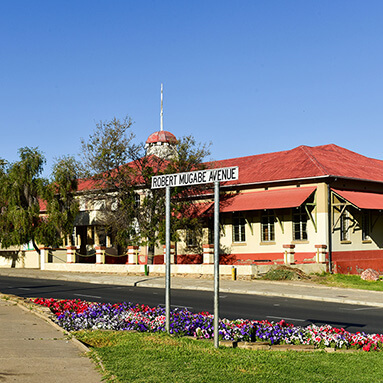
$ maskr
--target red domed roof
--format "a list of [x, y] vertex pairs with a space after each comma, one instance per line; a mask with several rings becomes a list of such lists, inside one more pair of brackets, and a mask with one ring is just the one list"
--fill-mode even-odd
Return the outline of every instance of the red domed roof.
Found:
[[148, 137], [148, 138], [146, 142], [147, 144], [160, 142], [164, 142], [168, 143], [175, 144], [177, 141], [176, 137], [171, 133], [167, 131], [158, 131], [153, 133]]

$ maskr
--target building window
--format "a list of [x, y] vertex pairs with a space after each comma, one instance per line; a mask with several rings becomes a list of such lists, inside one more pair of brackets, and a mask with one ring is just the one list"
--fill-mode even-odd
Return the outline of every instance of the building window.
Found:
[[274, 226], [275, 218], [273, 213], [269, 211], [265, 211], [262, 215], [261, 222], [262, 238], [262, 242], [270, 242], [275, 240], [275, 233]]
[[304, 208], [301, 207], [293, 211], [293, 240], [306, 240], [308, 239], [307, 230], [307, 214]]
[[138, 193], [135, 193], [134, 198], [135, 202], [134, 200], [134, 206], [136, 209], [140, 207], [141, 203], [140, 196]]
[[192, 247], [197, 246], [197, 236], [195, 230], [187, 229], [186, 234], [186, 244], [188, 247]]
[[99, 226], [98, 228], [97, 226], [97, 230], [99, 241], [99, 245], [102, 246], [106, 246], [106, 230], [104, 226]]
[[208, 229], [208, 244], [213, 244], [214, 242], [214, 230], [209, 228]]
[[[213, 220], [210, 216], [208, 219], [207, 228], [207, 236], [208, 244], [213, 244], [214, 242], [214, 218]], [[220, 231], [219, 229], [218, 232]]]
[[369, 231], [371, 230], [370, 225], [370, 216], [369, 212], [365, 212], [362, 217], [362, 240], [365, 241], [369, 241], [371, 240], [370, 235], [371, 232]]
[[347, 211], [346, 211], [341, 215], [340, 222], [340, 240], [343, 241], [349, 241], [350, 239], [350, 220], [349, 215]]
[[246, 241], [245, 230], [245, 220], [243, 217], [239, 215], [235, 215], [234, 217], [233, 215], [233, 242], [244, 242]]

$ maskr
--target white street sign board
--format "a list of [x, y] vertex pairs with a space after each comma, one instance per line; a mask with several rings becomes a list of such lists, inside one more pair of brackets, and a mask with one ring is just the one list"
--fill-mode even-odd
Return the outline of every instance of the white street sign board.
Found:
[[222, 182], [237, 180], [239, 174], [238, 167], [229, 167], [225, 168], [208, 169], [197, 171], [188, 172], [171, 174], [166, 174], [152, 177], [152, 189], [163, 188], [168, 186], [172, 187], [181, 186], [191, 186], [199, 184], [214, 183], [215, 181]]

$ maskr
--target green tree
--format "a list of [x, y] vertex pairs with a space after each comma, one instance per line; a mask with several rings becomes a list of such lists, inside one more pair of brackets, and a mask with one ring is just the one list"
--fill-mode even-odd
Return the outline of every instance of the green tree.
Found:
[[[77, 188], [77, 174], [74, 160], [68, 157], [60, 160], [55, 164], [53, 171], [53, 178], [51, 183], [41, 176], [45, 162], [45, 156], [36, 148], [23, 147], [19, 151], [19, 161], [8, 163], [3, 160], [0, 163], [0, 203], [1, 207], [0, 222], [0, 241], [3, 248], [14, 246], [20, 246], [31, 242], [36, 251], [40, 253], [38, 243], [47, 246], [56, 246], [61, 243], [62, 237], [72, 232], [74, 219], [78, 211], [77, 203], [74, 199], [74, 193]], [[40, 214], [44, 210], [48, 214]]]
[[119, 178], [119, 173], [123, 173], [124, 177], [129, 169], [123, 166], [133, 159], [139, 157], [141, 153], [141, 146], [133, 144], [135, 136], [131, 130], [133, 123], [131, 118], [127, 117], [122, 120], [114, 118], [110, 121], [101, 121], [97, 123], [94, 133], [89, 136], [88, 140], [81, 139], [82, 151], [82, 158], [84, 165], [84, 171], [85, 175], [91, 176], [96, 180], [102, 180], [104, 183], [104, 187], [115, 187], [116, 182]]
[[79, 165], [73, 157], [69, 156], [65, 156], [57, 159], [53, 167], [50, 184], [46, 189], [44, 195], [47, 206], [45, 219], [45, 224], [42, 229], [42, 239], [47, 246], [57, 247], [62, 245], [62, 241], [65, 237], [69, 237], [70, 244], [74, 246], [72, 232], [73, 234], [74, 223], [79, 211], [79, 207], [78, 198], [76, 198], [76, 193], [78, 186], [78, 180], [80, 172]]
[[[83, 161], [95, 183], [95, 189], [89, 198], [103, 200], [105, 208], [100, 216], [100, 222], [109, 228], [114, 235], [119, 245], [155, 245], [163, 241], [165, 206], [165, 193], [163, 189], [151, 190], [151, 179], [153, 175], [202, 169], [204, 159], [210, 154], [209, 145], [201, 145], [191, 136], [181, 138], [177, 144], [177, 155], [170, 159], [165, 159], [154, 156], [145, 156], [144, 144], [134, 144], [135, 136], [132, 131], [132, 121], [128, 116], [124, 120], [114, 119], [109, 122], [101, 122], [97, 124], [94, 133], [86, 140], [82, 140]], [[192, 192], [190, 188], [186, 191], [176, 187], [172, 191], [173, 199], [173, 239], [176, 239], [176, 230], [187, 226], [195, 227], [198, 221], [189, 214], [182, 214], [190, 211], [193, 203], [189, 198]]]
[[43, 154], [36, 148], [23, 147], [19, 151], [20, 160], [13, 163], [7, 164], [3, 162], [1, 178], [1, 196], [2, 210], [0, 218], [0, 239], [2, 247], [18, 246], [29, 243], [31, 240], [35, 249], [39, 252], [37, 244], [41, 231], [40, 206], [41, 196], [48, 182], [41, 175], [45, 161]]

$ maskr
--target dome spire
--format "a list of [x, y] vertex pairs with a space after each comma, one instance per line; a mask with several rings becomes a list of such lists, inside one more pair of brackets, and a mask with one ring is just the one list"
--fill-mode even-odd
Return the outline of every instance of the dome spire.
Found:
[[161, 104], [160, 121], [160, 131], [163, 131], [163, 83], [161, 83]]
[[145, 146], [147, 156], [154, 155], [160, 158], [169, 159], [177, 157], [177, 150], [176, 146], [177, 144], [177, 140], [175, 136], [171, 133], [164, 130], [163, 123], [163, 83], [161, 83], [161, 100], [160, 123], [160, 130], [155, 132], [150, 135], [146, 141]]

